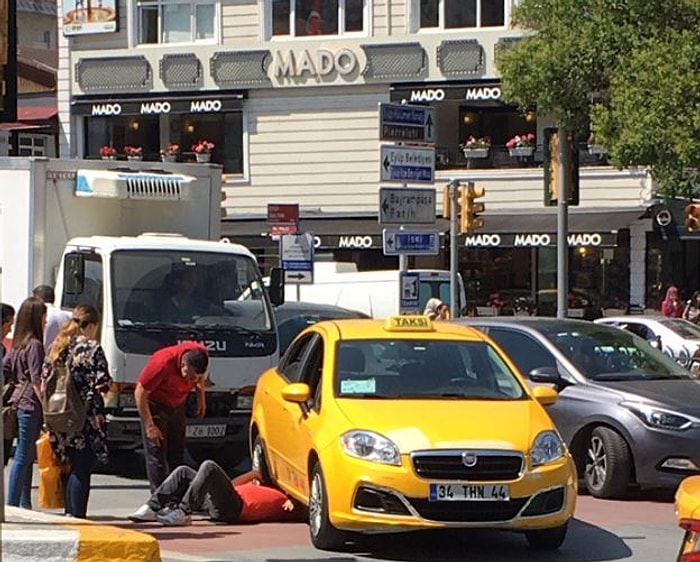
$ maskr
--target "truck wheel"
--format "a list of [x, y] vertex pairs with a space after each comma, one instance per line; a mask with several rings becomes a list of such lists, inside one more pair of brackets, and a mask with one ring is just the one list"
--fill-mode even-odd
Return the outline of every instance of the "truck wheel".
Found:
[[541, 550], [551, 550], [559, 548], [563, 542], [566, 536], [568, 528], [568, 522], [558, 527], [546, 529], [533, 530], [525, 532], [527, 542], [532, 549]]
[[316, 462], [312, 471], [309, 501], [308, 507], [310, 536], [313, 546], [322, 550], [340, 550], [344, 545], [346, 538], [346, 534], [332, 526], [329, 519], [329, 512], [327, 490], [320, 463]]
[[620, 434], [608, 427], [596, 427], [591, 433], [585, 452], [584, 480], [589, 493], [595, 497], [608, 499], [624, 497], [631, 478], [631, 457], [628, 444]]
[[268, 485], [272, 485], [273, 481], [271, 477], [267, 461], [264, 442], [258, 434], [254, 441], [252, 453], [252, 469], [259, 472], [263, 481], [262, 483]]

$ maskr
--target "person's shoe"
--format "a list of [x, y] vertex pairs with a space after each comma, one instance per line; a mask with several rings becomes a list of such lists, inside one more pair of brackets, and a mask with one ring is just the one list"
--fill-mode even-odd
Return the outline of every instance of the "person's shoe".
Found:
[[157, 521], [166, 526], [187, 526], [191, 525], [191, 516], [178, 507], [162, 515], [157, 513]]
[[128, 515], [128, 519], [135, 522], [153, 522], [157, 521], [157, 517], [160, 512], [154, 511], [148, 504], [144, 504], [137, 510], [133, 514]]

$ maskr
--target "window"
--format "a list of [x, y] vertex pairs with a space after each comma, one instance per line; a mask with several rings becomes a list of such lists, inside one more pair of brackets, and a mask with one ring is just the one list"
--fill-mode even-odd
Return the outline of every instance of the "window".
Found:
[[18, 156], [54, 156], [48, 152], [49, 150], [48, 142], [51, 137], [44, 135], [19, 134], [18, 139]]
[[335, 35], [362, 32], [366, 30], [366, 11], [365, 0], [273, 0], [271, 16], [271, 36], [282, 36], [289, 35], [297, 37], [302, 37], [318, 35]]
[[421, 29], [437, 28], [442, 29], [451, 29], [485, 27], [501, 27], [505, 26], [506, 8], [506, 0], [419, 0], [419, 25]]
[[194, 0], [190, 1], [174, 0], [143, 0], [138, 2], [138, 44], [145, 44], [190, 43], [200, 41], [213, 41], [216, 37], [215, 32], [217, 28], [215, 3], [210, 0]]
[[505, 350], [524, 376], [527, 376], [534, 369], [542, 367], [546, 367], [557, 368], [557, 363], [555, 359], [545, 346], [533, 339], [531, 336], [505, 329], [501, 329], [489, 327], [488, 331], [488, 335], [492, 338]]

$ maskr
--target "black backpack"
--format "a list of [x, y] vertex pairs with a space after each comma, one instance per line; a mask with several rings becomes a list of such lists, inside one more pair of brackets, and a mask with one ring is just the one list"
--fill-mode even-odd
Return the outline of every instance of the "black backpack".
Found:
[[45, 382], [42, 397], [42, 402], [44, 422], [48, 430], [55, 433], [73, 434], [81, 431], [86, 421], [86, 406], [71, 374], [69, 366], [62, 362], [57, 361], [53, 364], [51, 373]]

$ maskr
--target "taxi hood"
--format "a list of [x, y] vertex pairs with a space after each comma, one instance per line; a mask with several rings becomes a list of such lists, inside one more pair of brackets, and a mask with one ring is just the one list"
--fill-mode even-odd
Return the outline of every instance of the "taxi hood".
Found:
[[338, 399], [336, 404], [348, 421], [347, 430], [360, 429], [373, 431], [391, 439], [397, 446], [402, 455], [416, 450], [462, 448], [485, 448], [508, 449], [527, 452], [538, 434], [542, 431], [554, 429], [554, 425], [540, 404], [532, 399], [493, 401], [454, 399], [424, 400], [396, 399], [387, 400], [368, 399]]

